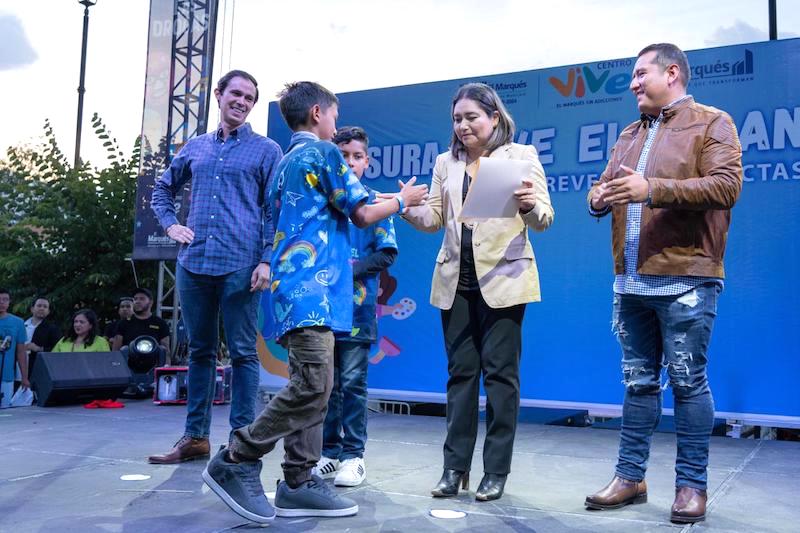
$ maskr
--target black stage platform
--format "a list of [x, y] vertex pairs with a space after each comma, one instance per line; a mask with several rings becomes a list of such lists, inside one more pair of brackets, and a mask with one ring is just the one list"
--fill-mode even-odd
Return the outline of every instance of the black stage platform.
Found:
[[[504, 497], [496, 503], [475, 503], [473, 494], [482, 474], [480, 446], [476, 451], [469, 492], [452, 499], [434, 500], [428, 492], [441, 475], [441, 448], [445, 427], [444, 418], [435, 417], [370, 414], [366, 460], [368, 476], [364, 486], [343, 491], [359, 503], [361, 512], [355, 517], [332, 519], [276, 519], [267, 530], [276, 531], [426, 532], [430, 531], [523, 532], [644, 532], [651, 531], [800, 532], [800, 443], [712, 438], [708, 521], [688, 528], [670, 524], [668, 517], [673, 495], [674, 434], [656, 433], [648, 476], [649, 502], [615, 511], [589, 512], [582, 507], [585, 495], [603, 486], [612, 475], [617, 444], [617, 431], [585, 427], [563, 427], [524, 423], [518, 429], [514, 461]], [[173, 466], [148, 465], [146, 455], [166, 451], [181, 434], [185, 408], [178, 406], [155, 406], [147, 401], [127, 401], [125, 409], [87, 410], [80, 406], [0, 410], [0, 532], [211, 532], [262, 529], [239, 518], [202, 484], [203, 461]], [[266, 491], [274, 491], [282, 453], [280, 447], [265, 458], [262, 478]], [[215, 406], [211, 440], [215, 447], [226, 441], [228, 406]], [[449, 509], [467, 512], [462, 519], [438, 519], [430, 516], [431, 509]], [[122, 481], [121, 476], [135, 474], [151, 477], [138, 481]]]

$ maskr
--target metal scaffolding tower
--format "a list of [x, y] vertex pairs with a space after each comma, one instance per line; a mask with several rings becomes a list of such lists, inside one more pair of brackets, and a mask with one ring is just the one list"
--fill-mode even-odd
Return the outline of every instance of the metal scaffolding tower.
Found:
[[[174, 0], [174, 11], [172, 21], [172, 47], [170, 71], [170, 93], [167, 120], [167, 144], [170, 160], [189, 139], [207, 132], [209, 101], [213, 63], [218, 0]], [[171, 324], [171, 353], [175, 351], [177, 339], [177, 329], [180, 317], [180, 304], [175, 282], [175, 271], [163, 260], [159, 262], [156, 313]]]

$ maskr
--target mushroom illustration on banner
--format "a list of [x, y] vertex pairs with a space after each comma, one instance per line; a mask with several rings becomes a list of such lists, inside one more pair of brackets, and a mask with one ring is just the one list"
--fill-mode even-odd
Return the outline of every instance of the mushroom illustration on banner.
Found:
[[370, 357], [369, 363], [376, 364], [382, 360], [386, 356], [393, 357], [399, 355], [401, 351], [400, 347], [387, 337], [381, 337], [378, 342], [378, 351]]

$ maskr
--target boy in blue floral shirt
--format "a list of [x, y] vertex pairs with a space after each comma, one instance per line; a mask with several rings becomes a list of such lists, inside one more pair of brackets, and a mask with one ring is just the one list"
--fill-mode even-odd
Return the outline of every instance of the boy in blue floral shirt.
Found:
[[[367, 434], [367, 372], [370, 345], [377, 340], [377, 325], [376, 308], [379, 273], [393, 264], [397, 254], [397, 244], [393, 220], [389, 218], [367, 228], [360, 228], [350, 223], [351, 261], [353, 265], [353, 327], [350, 333], [337, 334], [335, 344], [333, 389], [328, 404], [328, 410], [323, 427], [323, 441], [322, 456], [314, 472], [323, 478], [333, 478], [336, 486], [357, 486], [365, 480], [366, 472], [363, 458]], [[346, 127], [337, 131], [333, 140], [351, 169], [360, 180], [369, 163], [367, 135], [361, 127]], [[371, 202], [375, 196], [375, 192], [367, 188]]]
[[[223, 448], [209, 463], [203, 474], [204, 481], [237, 514], [255, 522], [267, 523], [277, 515], [289, 517], [314, 516], [347, 516], [357, 513], [358, 507], [354, 501], [337, 495], [323, 480], [310, 472], [321, 456], [322, 426], [333, 381], [334, 334], [351, 333], [353, 313], [353, 273], [350, 261], [349, 220], [363, 228], [413, 205], [423, 204], [427, 196], [427, 185], [415, 186], [413, 177], [394, 198], [368, 205], [368, 193], [344, 161], [338, 148], [330, 141], [336, 133], [335, 123], [338, 116], [338, 100], [333, 93], [313, 82], [297, 82], [286, 86], [280, 97], [280, 110], [289, 127], [294, 131], [288, 151], [278, 166], [269, 194], [276, 226], [271, 266], [272, 276], [270, 285], [273, 317], [279, 342], [287, 348], [289, 361], [289, 382], [269, 403], [253, 423], [235, 430], [228, 448]], [[284, 441], [283, 481], [277, 487], [274, 510], [266, 498], [260, 481], [261, 457], [272, 450], [282, 437]]]

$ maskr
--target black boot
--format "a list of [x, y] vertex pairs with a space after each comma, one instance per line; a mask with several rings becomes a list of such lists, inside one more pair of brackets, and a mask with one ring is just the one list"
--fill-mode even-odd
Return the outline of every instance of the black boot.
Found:
[[458, 494], [460, 484], [462, 489], [468, 490], [469, 477], [469, 473], [450, 469], [444, 469], [441, 479], [431, 492], [434, 497], [450, 497]]
[[483, 477], [476, 492], [476, 500], [481, 501], [489, 501], [499, 499], [503, 494], [507, 475], [503, 475], [486, 473]]

